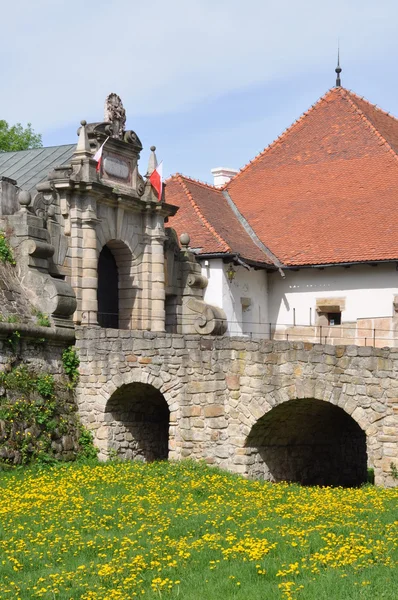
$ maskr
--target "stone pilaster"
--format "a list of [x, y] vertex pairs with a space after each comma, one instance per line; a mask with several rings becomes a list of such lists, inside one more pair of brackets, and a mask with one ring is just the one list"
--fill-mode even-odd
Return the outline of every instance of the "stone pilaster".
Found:
[[80, 211], [75, 205], [70, 211], [71, 232], [70, 239], [71, 274], [71, 285], [75, 292], [77, 303], [77, 309], [74, 315], [74, 319], [75, 323], [81, 323], [82, 315], [82, 254], [83, 256], [82, 240], [81, 217]]
[[81, 282], [82, 286], [82, 323], [93, 325], [97, 324], [98, 303], [97, 297], [98, 281], [98, 261], [97, 238], [96, 226], [98, 222], [94, 208], [90, 206], [82, 215], [82, 246], [83, 250], [81, 274], [82, 278]]
[[152, 271], [152, 293], [151, 298], [152, 316], [151, 331], [165, 331], [165, 270], [164, 247], [164, 242], [166, 238], [164, 230], [164, 216], [160, 213], [161, 207], [159, 204], [153, 216], [153, 221], [154, 225], [152, 235], [151, 253]]
[[144, 215], [144, 232], [143, 241], [145, 245], [140, 268], [141, 268], [140, 281], [141, 287], [140, 320], [140, 329], [151, 331], [151, 293], [152, 271], [152, 259], [151, 255], [152, 251], [152, 241], [151, 237], [152, 233], [152, 219], [151, 206], [147, 203]]

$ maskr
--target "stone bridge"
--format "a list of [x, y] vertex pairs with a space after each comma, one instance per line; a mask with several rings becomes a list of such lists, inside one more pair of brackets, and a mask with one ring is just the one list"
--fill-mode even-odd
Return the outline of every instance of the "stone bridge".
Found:
[[398, 349], [324, 345], [301, 342], [255, 341], [225, 337], [204, 338], [199, 336], [107, 329], [96, 327], [79, 327], [76, 332], [77, 346], [81, 361], [81, 376], [78, 392], [79, 410], [83, 421], [93, 432], [102, 459], [116, 454], [124, 458], [143, 460], [193, 458], [251, 477], [259, 477], [275, 481], [288, 480], [305, 484], [357, 485], [367, 480], [367, 467], [374, 467], [376, 484], [394, 486], [395, 481], [391, 476], [391, 463], [398, 463]]

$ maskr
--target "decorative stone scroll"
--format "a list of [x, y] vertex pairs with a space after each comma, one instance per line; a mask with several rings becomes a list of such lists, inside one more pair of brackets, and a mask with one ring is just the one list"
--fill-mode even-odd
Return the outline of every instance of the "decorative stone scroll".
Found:
[[203, 335], [221, 335], [225, 333], [226, 329], [226, 321], [224, 311], [217, 307], [210, 305], [199, 299], [191, 297], [185, 303], [185, 312], [184, 317], [190, 322], [194, 332]]
[[[35, 215], [40, 217], [46, 220], [49, 218], [53, 218], [55, 213], [55, 207], [59, 202], [59, 195], [54, 185], [51, 185], [51, 190], [40, 190], [40, 183], [37, 187], [38, 191], [33, 200], [32, 206], [32, 210]], [[48, 182], [45, 182], [47, 185], [48, 188]]]

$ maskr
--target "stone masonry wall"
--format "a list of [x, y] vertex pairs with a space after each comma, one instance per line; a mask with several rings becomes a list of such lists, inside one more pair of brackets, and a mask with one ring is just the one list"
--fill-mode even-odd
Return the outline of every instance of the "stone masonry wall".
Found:
[[51, 448], [45, 451], [60, 460], [73, 460], [79, 451], [80, 423], [74, 393], [65, 384], [68, 380], [63, 368], [62, 353], [74, 340], [73, 332], [51, 328], [20, 324], [0, 323], [0, 372], [7, 374], [16, 373], [16, 379], [11, 386], [4, 382], [0, 386], [0, 461], [18, 464], [23, 460], [21, 451], [22, 441], [26, 441], [26, 456], [28, 457], [42, 445], [42, 431], [28, 410], [15, 410], [15, 417], [11, 423], [3, 414], [6, 406], [14, 406], [15, 402], [27, 406], [31, 401], [35, 402], [45, 410], [52, 398], [42, 397], [35, 391], [20, 387], [18, 377], [23, 378], [25, 373], [31, 374], [32, 377], [50, 375], [54, 380], [54, 396], [56, 403], [55, 418], [58, 424], [50, 433]]
[[[398, 464], [398, 349], [379, 349], [367, 347], [315, 345], [302, 342], [253, 341], [224, 337], [217, 338], [172, 334], [81, 327], [76, 330], [77, 346], [81, 362], [81, 376], [77, 394], [80, 414], [84, 424], [93, 431], [102, 459], [108, 457], [110, 448], [115, 448], [115, 439], [109, 419], [109, 401], [120, 388], [127, 390], [132, 383], [148, 384], [162, 393], [170, 412], [169, 439], [169, 459], [179, 459], [185, 457], [200, 459], [238, 473], [250, 475], [258, 458], [258, 449], [252, 447], [250, 435], [256, 423], [274, 408], [294, 400], [318, 400], [339, 408], [352, 418], [366, 436], [368, 466], [375, 469], [376, 484], [395, 485], [390, 473], [392, 462]], [[132, 392], [125, 400], [133, 406], [136, 395]]]

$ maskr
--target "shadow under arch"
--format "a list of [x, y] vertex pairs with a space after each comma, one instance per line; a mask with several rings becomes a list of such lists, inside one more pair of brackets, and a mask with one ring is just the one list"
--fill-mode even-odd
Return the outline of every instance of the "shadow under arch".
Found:
[[106, 404], [104, 417], [108, 430], [108, 452], [115, 452], [120, 458], [129, 459], [136, 459], [144, 461], [163, 460], [168, 459], [170, 413], [168, 405], [162, 393], [152, 385], [144, 383], [135, 382], [123, 385], [114, 392]]
[[128, 246], [123, 242], [119, 240], [109, 240], [102, 248], [99, 254], [98, 261], [98, 286], [97, 290], [98, 310], [98, 323], [101, 327], [118, 328], [122, 329], [130, 326], [135, 299], [136, 290], [133, 286], [132, 267], [133, 256]]
[[324, 401], [310, 398], [288, 401], [273, 408], [256, 422], [249, 433], [245, 444], [248, 463], [248, 475], [255, 478], [261, 478], [273, 481], [283, 481], [296, 482], [306, 485], [325, 485], [350, 487], [360, 485], [367, 481], [367, 463], [366, 434], [352, 417], [338, 406]]

